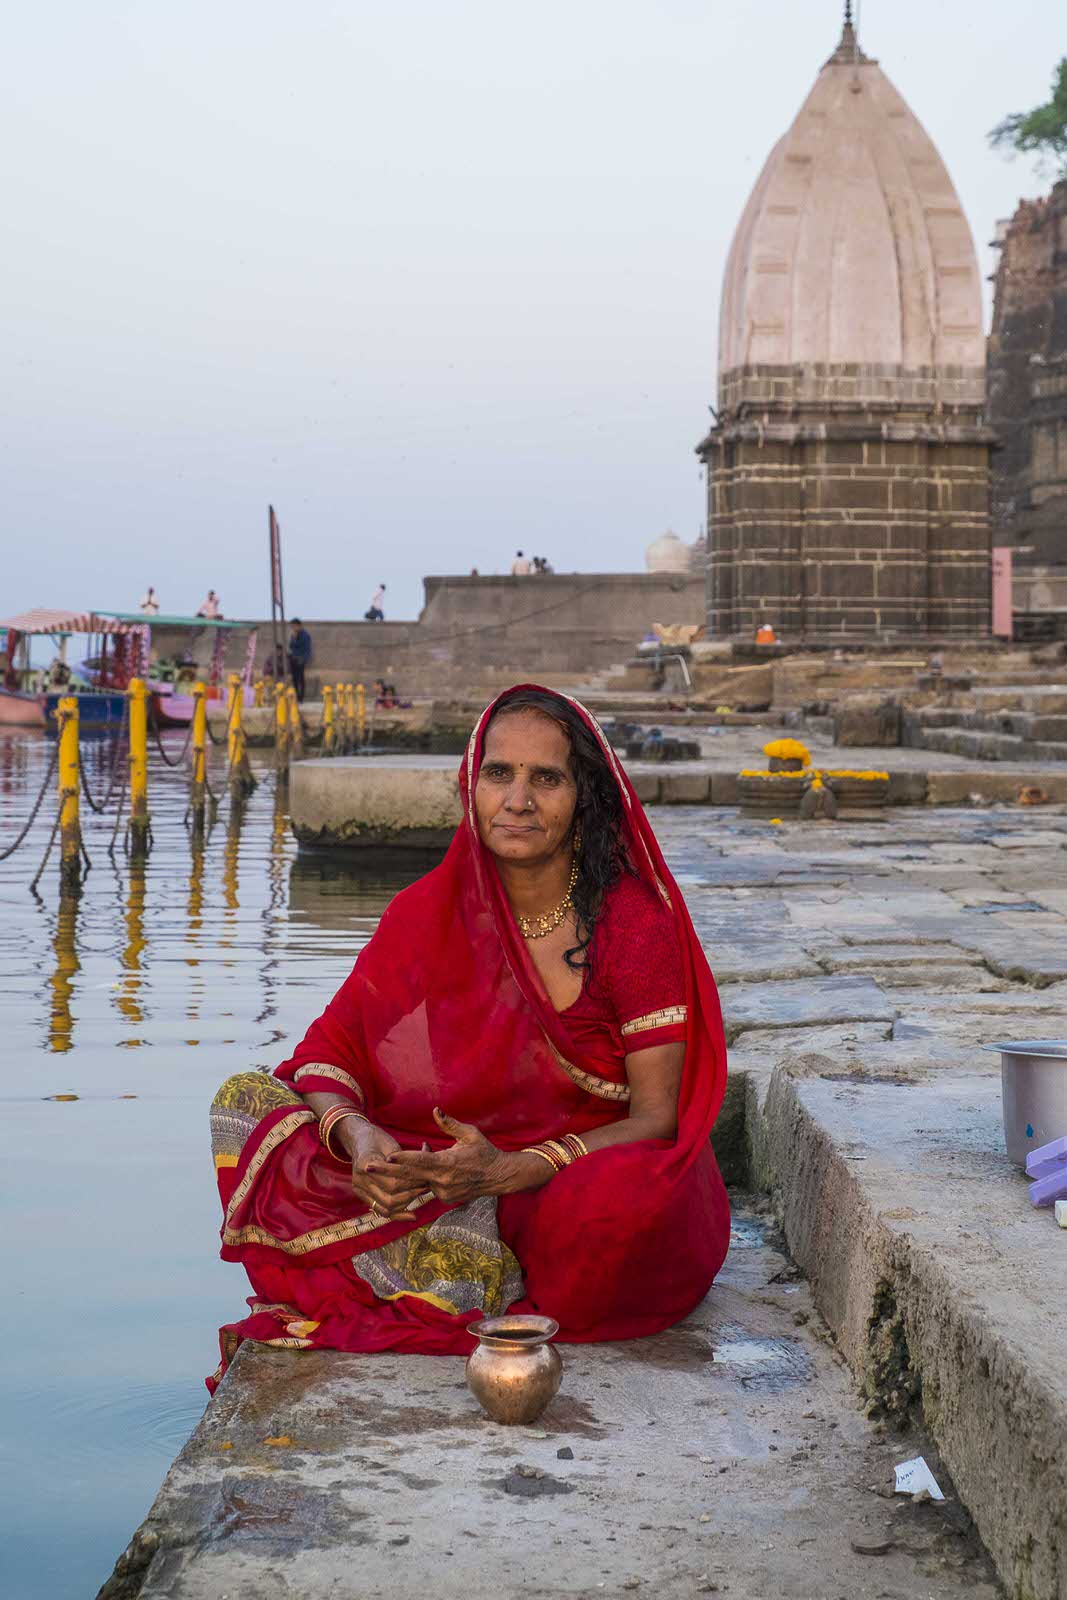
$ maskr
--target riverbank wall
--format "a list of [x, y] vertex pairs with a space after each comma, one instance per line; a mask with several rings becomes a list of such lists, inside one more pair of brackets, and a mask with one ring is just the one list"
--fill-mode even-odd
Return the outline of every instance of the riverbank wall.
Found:
[[[701, 624], [704, 619], [704, 584], [700, 576], [667, 573], [589, 574], [475, 577], [431, 576], [424, 578], [424, 605], [418, 619], [377, 622], [302, 617], [314, 645], [308, 690], [315, 697], [323, 684], [345, 679], [390, 681], [406, 696], [454, 690], [490, 692], [524, 678], [560, 685], [627, 660], [652, 624]], [[207, 629], [192, 635], [187, 628], [153, 627], [153, 650], [166, 659], [188, 650], [199, 667], [209, 666], [213, 641]], [[243, 666], [250, 629], [258, 629], [257, 664], [261, 669], [271, 657], [271, 624], [253, 620], [226, 635], [226, 670]]]

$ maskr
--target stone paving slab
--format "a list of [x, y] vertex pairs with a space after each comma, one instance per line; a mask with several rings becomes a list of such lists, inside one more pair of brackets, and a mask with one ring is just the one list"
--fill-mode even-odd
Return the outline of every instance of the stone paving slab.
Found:
[[670, 1600], [717, 1592], [736, 1600], [821, 1600], [923, 1595], [993, 1600], [1000, 1590], [943, 1473], [946, 1508], [887, 1500], [900, 1447], [859, 1413], [803, 1284], [755, 1212], [735, 1212], [732, 1252], [714, 1293], [683, 1324], [655, 1338], [594, 1347], [563, 1346], [563, 1388], [536, 1428], [503, 1428], [483, 1417], [465, 1387], [462, 1359], [282, 1352], [245, 1345], [201, 1424], [175, 1464], [131, 1549], [131, 1564], [148, 1562], [141, 1600], [325, 1600], [337, 1596], [491, 1600], [617, 1597], [634, 1593]]
[[748, 1028], [787, 1030], [852, 1022], [871, 1022], [892, 1025], [898, 1013], [893, 1003], [872, 980], [859, 976], [835, 977], [806, 978], [801, 981], [722, 985], [720, 995], [728, 1041], [735, 1039]]

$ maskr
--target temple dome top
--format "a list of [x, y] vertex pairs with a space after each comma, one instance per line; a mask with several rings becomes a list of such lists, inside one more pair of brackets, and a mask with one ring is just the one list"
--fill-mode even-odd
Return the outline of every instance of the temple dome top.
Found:
[[668, 573], [687, 573], [690, 567], [690, 549], [673, 530], [668, 529], [647, 547], [645, 555], [646, 568], [649, 572]]
[[867, 363], [909, 368], [983, 367], [984, 353], [980, 283], [973, 239], [949, 174], [924, 128], [874, 60], [862, 54], [847, 10], [841, 42], [825, 64], [791, 126], [771, 152], [748, 201], [733, 240], [724, 277], [719, 338], [719, 375], [754, 366]]

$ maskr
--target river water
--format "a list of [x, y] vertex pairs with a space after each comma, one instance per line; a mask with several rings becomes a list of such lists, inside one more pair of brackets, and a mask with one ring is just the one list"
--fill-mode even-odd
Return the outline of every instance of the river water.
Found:
[[[207, 1397], [202, 1380], [217, 1364], [216, 1326], [241, 1313], [247, 1288], [241, 1269], [218, 1262], [218, 1208], [208, 1141], [207, 1110], [216, 1084], [236, 1070], [277, 1064], [336, 989], [394, 893], [428, 863], [388, 871], [298, 860], [285, 809], [285, 792], [267, 769], [240, 817], [223, 798], [217, 824], [197, 847], [183, 824], [188, 777], [151, 752], [150, 797], [154, 845], [145, 865], [135, 865], [120, 848], [109, 858], [112, 817], [81, 812], [92, 866], [79, 899], [61, 900], [54, 857], [34, 899], [28, 887], [43, 854], [56, 809], [49, 796], [26, 843], [0, 867], [2, 1217], [7, 1303], [0, 1458], [4, 1525], [0, 1540], [0, 1593], [26, 1600], [82, 1600], [93, 1596], [148, 1507], [170, 1462], [196, 1423]], [[46, 772], [54, 741], [39, 733], [0, 729], [0, 851], [19, 833]], [[85, 765], [92, 793], [103, 796], [113, 767], [113, 743], [85, 740]], [[164, 735], [173, 759], [183, 738]]]

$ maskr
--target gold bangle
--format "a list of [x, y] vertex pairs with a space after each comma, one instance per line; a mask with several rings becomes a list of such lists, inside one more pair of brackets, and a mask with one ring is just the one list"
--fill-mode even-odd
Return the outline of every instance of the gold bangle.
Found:
[[561, 1170], [563, 1164], [543, 1146], [523, 1147], [521, 1153], [527, 1153], [536, 1155], [549, 1164], [554, 1173]]
[[345, 1106], [330, 1106], [319, 1121], [319, 1134], [320, 1140], [329, 1155], [338, 1161], [344, 1161], [346, 1157], [337, 1153], [331, 1142], [334, 1130], [339, 1122], [351, 1116], [369, 1123], [370, 1119], [363, 1113]]

